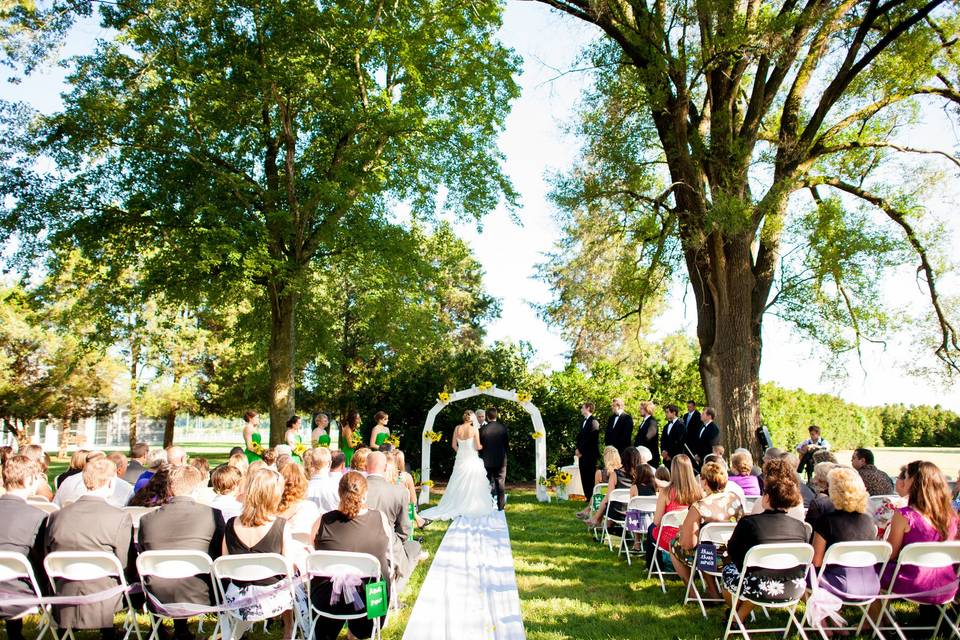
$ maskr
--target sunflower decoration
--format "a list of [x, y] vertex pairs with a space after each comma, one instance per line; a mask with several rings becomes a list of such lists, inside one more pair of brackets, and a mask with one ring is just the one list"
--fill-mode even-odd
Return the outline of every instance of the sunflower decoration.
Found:
[[490, 390], [494, 387], [493, 383], [489, 381], [485, 381], [476, 386], [482, 392], [486, 392]]
[[301, 457], [301, 459], [308, 449], [307, 445], [299, 441], [293, 448], [292, 452], [294, 456]]
[[266, 449], [262, 444], [256, 442], [252, 442], [250, 449], [254, 454], [262, 456]]
[[571, 482], [573, 476], [568, 472], [562, 471], [554, 476], [556, 486], [565, 486]]
[[532, 395], [528, 392], [520, 390], [522, 391], [517, 391], [516, 395], [516, 399], [518, 403], [523, 404], [529, 403], [532, 399]]
[[547, 479], [545, 476], [539, 476], [537, 480], [537, 484], [540, 486], [544, 487], [548, 486]]
[[349, 443], [352, 448], [360, 447], [363, 443], [363, 439], [361, 435], [357, 432], [353, 432], [350, 438]]
[[431, 480], [426, 480], [421, 483], [421, 487], [426, 488], [432, 488], [434, 486], [434, 482]]
[[537, 440], [543, 437], [544, 434], [540, 432], [536, 431], [530, 434], [530, 435], [533, 440]]
[[390, 436], [385, 439], [384, 443], [389, 444], [398, 449], [400, 445], [400, 440], [399, 436], [395, 434], [391, 434]]
[[443, 404], [449, 403], [451, 396], [451, 394], [445, 391], [438, 394], [438, 400]]
[[438, 432], [432, 431], [426, 431], [424, 434], [424, 440], [434, 443], [439, 442], [442, 438], [442, 434]]

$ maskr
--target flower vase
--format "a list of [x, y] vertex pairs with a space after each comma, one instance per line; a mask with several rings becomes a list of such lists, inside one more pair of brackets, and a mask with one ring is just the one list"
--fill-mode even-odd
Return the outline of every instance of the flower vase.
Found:
[[567, 500], [568, 498], [567, 489], [566, 485], [558, 485], [555, 490], [556, 492], [556, 496], [557, 500]]

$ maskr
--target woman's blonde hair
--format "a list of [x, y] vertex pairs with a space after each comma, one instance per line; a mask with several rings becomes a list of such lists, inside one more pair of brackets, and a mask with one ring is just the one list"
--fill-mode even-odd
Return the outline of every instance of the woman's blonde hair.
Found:
[[371, 451], [371, 449], [364, 447], [356, 449], [352, 458], [350, 467], [355, 470], [362, 471], [366, 471], [366, 460]]
[[242, 525], [252, 527], [263, 525], [278, 513], [285, 486], [284, 480], [280, 473], [271, 469], [263, 468], [252, 473], [245, 484], [242, 508], [239, 520]]
[[829, 496], [836, 510], [858, 513], [865, 513], [868, 505], [868, 495], [863, 480], [857, 471], [849, 467], [841, 466], [834, 466], [827, 475], [829, 490]]
[[620, 453], [615, 447], [607, 446], [604, 450], [603, 457], [604, 463], [604, 467], [608, 472], [612, 472], [616, 469], [622, 467], [622, 463]]
[[399, 474], [396, 455], [392, 450], [384, 453], [386, 461], [385, 478], [390, 484], [396, 484]]
[[355, 471], [350, 471], [343, 476], [340, 481], [338, 487], [338, 492], [340, 500], [338, 510], [349, 520], [355, 519], [359, 514], [365, 503], [367, 492], [367, 482], [363, 475]]
[[701, 478], [709, 489], [711, 493], [717, 493], [723, 490], [726, 486], [728, 479], [728, 475], [723, 466], [717, 462], [709, 462], [701, 468]]
[[828, 477], [832, 470], [836, 469], [839, 465], [833, 462], [826, 461], [824, 462], [815, 463], [813, 476], [810, 483], [822, 491], [828, 489]]
[[307, 494], [308, 481], [305, 473], [299, 464], [291, 463], [285, 465], [281, 468], [280, 473], [284, 480], [284, 488], [279, 508], [279, 512], [284, 512], [292, 505], [302, 500]]
[[731, 469], [739, 476], [746, 476], [751, 474], [754, 464], [752, 456], [749, 451], [735, 451], [731, 457]]
[[245, 454], [239, 452], [230, 456], [227, 465], [236, 469], [242, 474], [244, 474], [248, 471], [250, 464]]
[[684, 505], [692, 505], [704, 497], [701, 487], [694, 474], [692, 464], [688, 456], [679, 454], [672, 459], [671, 468], [670, 495], [672, 499]]

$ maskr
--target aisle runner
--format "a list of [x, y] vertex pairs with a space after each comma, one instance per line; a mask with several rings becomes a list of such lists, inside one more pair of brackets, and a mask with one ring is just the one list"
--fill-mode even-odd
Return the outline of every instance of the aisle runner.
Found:
[[403, 636], [404, 640], [525, 640], [507, 523], [503, 511], [498, 514], [481, 518], [458, 518], [447, 530], [423, 584]]

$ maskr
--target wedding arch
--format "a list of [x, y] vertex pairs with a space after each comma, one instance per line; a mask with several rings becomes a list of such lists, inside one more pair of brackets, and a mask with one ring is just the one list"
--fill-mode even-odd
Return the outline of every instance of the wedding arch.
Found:
[[[470, 388], [449, 393], [441, 393], [436, 404], [429, 411], [424, 425], [421, 470], [421, 491], [419, 497], [419, 504], [429, 504], [430, 488], [430, 466], [432, 441], [427, 434], [433, 433], [433, 426], [437, 415], [449, 404], [481, 395], [487, 395], [497, 398], [518, 403], [530, 415], [535, 433], [540, 435], [535, 438], [535, 478], [546, 477], [546, 444], [545, 429], [540, 411], [531, 401], [531, 395], [522, 391], [500, 389], [491, 383], [485, 382]], [[550, 499], [546, 489], [537, 481], [536, 494], [539, 501], [546, 502]]]

